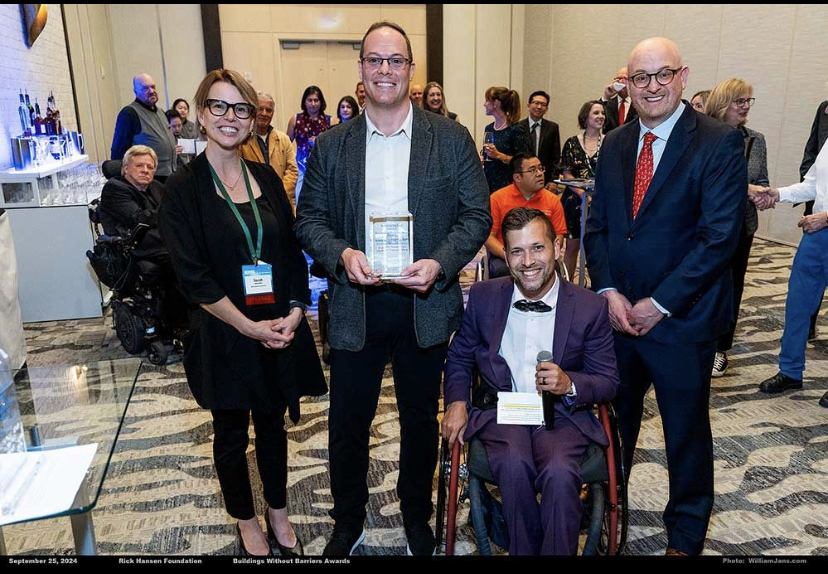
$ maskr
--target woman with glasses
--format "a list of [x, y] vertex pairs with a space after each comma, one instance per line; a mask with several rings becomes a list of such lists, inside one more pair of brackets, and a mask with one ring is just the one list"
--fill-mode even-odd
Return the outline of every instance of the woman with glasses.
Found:
[[[745, 144], [745, 155], [748, 166], [748, 189], [753, 186], [764, 187], [769, 185], [767, 162], [767, 150], [764, 136], [760, 133], [745, 127], [750, 109], [755, 102], [752, 86], [741, 79], [731, 78], [720, 83], [710, 94], [705, 105], [705, 113], [726, 123], [742, 133]], [[712, 373], [712, 377], [719, 377], [725, 374], [728, 364], [727, 353], [732, 347], [738, 313], [744, 288], [744, 281], [754, 234], [759, 226], [756, 206], [748, 200], [745, 210], [744, 222], [738, 246], [731, 262], [735, 315], [729, 331], [719, 339]]]
[[356, 118], [359, 114], [359, 108], [355, 99], [350, 96], [344, 96], [339, 102], [337, 106], [337, 115], [340, 124], [341, 124]]
[[[562, 151], [561, 164], [563, 179], [594, 179], [602, 140], [602, 132], [606, 117], [604, 103], [595, 100], [585, 102], [578, 113], [578, 124], [583, 131], [579, 134], [568, 138], [564, 144]], [[574, 273], [578, 257], [581, 235], [581, 222], [583, 189], [566, 186], [561, 198], [565, 214], [568, 232], [564, 257], [564, 262], [570, 277], [574, 282]]]
[[697, 111], [704, 114], [704, 107], [709, 96], [712, 90], [704, 90], [695, 93], [690, 101], [691, 106]]
[[483, 151], [484, 171], [489, 187], [490, 194], [508, 185], [513, 181], [509, 163], [514, 155], [528, 150], [525, 136], [517, 125], [520, 119], [520, 101], [518, 93], [505, 87], [491, 87], [486, 91], [484, 107], [486, 115], [494, 117], [494, 122], [485, 127]]
[[422, 101], [424, 109], [433, 113], [447, 117], [458, 122], [458, 114], [448, 111], [442, 87], [438, 82], [429, 82], [425, 88]]
[[316, 137], [331, 127], [331, 117], [324, 114], [326, 107], [326, 101], [320, 88], [316, 86], [310, 86], [305, 89], [302, 97], [301, 106], [302, 111], [290, 119], [287, 129], [287, 134], [291, 140], [296, 142], [297, 156], [297, 163], [299, 174], [295, 193], [297, 204], [310, 152], [314, 145]]
[[[287, 517], [287, 437], [283, 422], [286, 409], [295, 424], [299, 419], [299, 397], [321, 395], [327, 390], [313, 337], [303, 312], [310, 301], [306, 263], [293, 232], [294, 216], [281, 180], [269, 166], [240, 159], [238, 149], [252, 131], [258, 100], [255, 89], [235, 70], [214, 70], [203, 79], [194, 98], [199, 125], [208, 142], [205, 151], [168, 179], [159, 214], [159, 227], [185, 296], [199, 307], [184, 338], [184, 366], [190, 388], [198, 404], [212, 413], [214, 463], [228, 513], [238, 521], [236, 527], [243, 553], [270, 555], [268, 540], [284, 555], [302, 555], [303, 547]], [[248, 430], [251, 413], [256, 437], [256, 459], [268, 508], [265, 515], [268, 536], [263, 533], [256, 511], [247, 467]]]

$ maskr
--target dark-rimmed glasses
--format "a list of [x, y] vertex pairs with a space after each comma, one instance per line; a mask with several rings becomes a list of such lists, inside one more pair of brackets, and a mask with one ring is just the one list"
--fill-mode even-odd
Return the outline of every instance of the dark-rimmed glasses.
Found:
[[246, 102], [242, 102], [231, 104], [225, 101], [216, 99], [208, 99], [206, 102], [208, 108], [213, 116], [222, 117], [227, 114], [228, 109], [232, 108], [236, 118], [241, 119], [248, 119], [255, 113], [256, 107]]
[[531, 173], [529, 174], [545, 173], [546, 169], [544, 165], [537, 165], [539, 166], [534, 166], [528, 170], [515, 172], [518, 173]]
[[641, 89], [648, 87], [652, 78], [655, 78], [658, 84], [662, 86], [670, 85], [677, 73], [684, 69], [684, 67], [673, 69], [666, 68], [650, 74], [646, 73], [639, 73], [630, 77], [630, 80], [636, 88]]
[[412, 60], [399, 56], [393, 56], [388, 58], [372, 57], [365, 57], [361, 59], [364, 66], [373, 69], [377, 69], [381, 67], [383, 62], [387, 62], [392, 69], [397, 70], [401, 70], [408, 64], [412, 62]]
[[752, 107], [755, 103], [756, 98], [752, 97], [750, 98], [740, 98], [733, 101], [732, 103], [741, 108], [746, 107]]

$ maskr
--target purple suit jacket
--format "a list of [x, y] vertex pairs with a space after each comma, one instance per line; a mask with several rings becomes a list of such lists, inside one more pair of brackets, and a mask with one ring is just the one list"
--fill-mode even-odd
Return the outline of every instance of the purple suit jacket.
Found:
[[[570, 420], [591, 440], [604, 446], [608, 444], [606, 434], [590, 408], [591, 404], [609, 401], [615, 396], [619, 383], [611, 326], [609, 320], [606, 300], [592, 292], [561, 280], [557, 305], [552, 352], [554, 363], [560, 366], [577, 386], [576, 403], [570, 409], [561, 402], [556, 402], [556, 417], [563, 416]], [[514, 284], [511, 276], [477, 283], [471, 289], [461, 328], [454, 338], [449, 350], [445, 370], [445, 404], [464, 400], [469, 410], [469, 420], [465, 435], [466, 442], [489, 421], [496, 421], [496, 409], [482, 411], [471, 406], [470, 393], [473, 371], [476, 366], [481, 376], [502, 391], [512, 391], [511, 374], [506, 361], [498, 355], [508, 316]]]

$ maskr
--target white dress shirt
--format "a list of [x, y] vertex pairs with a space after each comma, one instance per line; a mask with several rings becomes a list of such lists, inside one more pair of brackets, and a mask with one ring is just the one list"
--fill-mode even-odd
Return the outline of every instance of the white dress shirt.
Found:
[[410, 107], [408, 115], [399, 129], [389, 136], [383, 135], [370, 120], [369, 113], [365, 114], [367, 128], [366, 132], [365, 211], [366, 255], [371, 262], [370, 221], [371, 215], [390, 214], [408, 214], [408, 182], [413, 120], [413, 108]]
[[653, 159], [653, 176], [655, 175], [669, 138], [677, 122], [686, 108], [684, 103], [680, 102], [679, 106], [669, 118], [653, 129], [648, 128], [644, 124], [640, 122], [640, 132], [636, 157], [637, 159], [643, 147], [645, 133], [652, 133], [658, 138], [652, 143]]
[[551, 353], [553, 348], [556, 312], [559, 290], [560, 280], [557, 276], [554, 285], [541, 300], [552, 308], [551, 312], [542, 313], [518, 310], [512, 304], [526, 298], [515, 283], [506, 325], [498, 354], [505, 359], [511, 371], [513, 392], [530, 393], [537, 393], [535, 382], [536, 374], [537, 356], [540, 351], [545, 350]]
[[815, 200], [813, 214], [828, 211], [828, 146], [823, 146], [814, 163], [806, 174], [802, 182], [779, 188], [779, 201], [797, 203]]

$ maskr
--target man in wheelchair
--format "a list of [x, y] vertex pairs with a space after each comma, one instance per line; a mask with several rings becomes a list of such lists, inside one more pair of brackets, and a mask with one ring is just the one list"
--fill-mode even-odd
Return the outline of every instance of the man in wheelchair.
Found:
[[157, 225], [157, 214], [163, 191], [163, 185], [154, 179], [157, 162], [156, 152], [147, 146], [137, 145], [131, 147], [124, 155], [120, 176], [110, 178], [103, 188], [98, 209], [98, 216], [105, 233], [111, 236], [128, 237], [140, 223], [150, 227], [132, 253], [142, 279], [149, 285], [158, 285], [162, 287], [163, 313], [169, 325], [181, 328], [186, 324], [186, 303], [179, 293], [169, 254], [161, 238]]
[[[542, 211], [521, 207], [509, 211], [502, 223], [505, 252], [510, 277], [473, 284], [461, 326], [449, 349], [445, 369], [445, 393], [446, 413], [442, 424], [443, 435], [452, 446], [456, 439], [462, 443], [474, 437], [484, 442], [492, 472], [500, 489], [509, 536], [509, 552], [513, 555], [575, 555], [582, 515], [580, 462], [591, 441], [606, 446], [608, 437], [592, 412], [592, 404], [610, 401], [616, 393], [619, 381], [606, 302], [595, 294], [558, 278], [553, 268], [560, 251], [551, 222]], [[513, 412], [535, 413], [534, 419], [544, 410], [538, 394], [542, 390], [554, 406], [554, 416], [543, 425], [538, 420], [516, 419]], [[473, 371], [478, 370], [482, 382], [470, 401]], [[552, 361], [537, 361], [540, 351], [551, 351]], [[521, 407], [518, 399], [529, 402]]]

